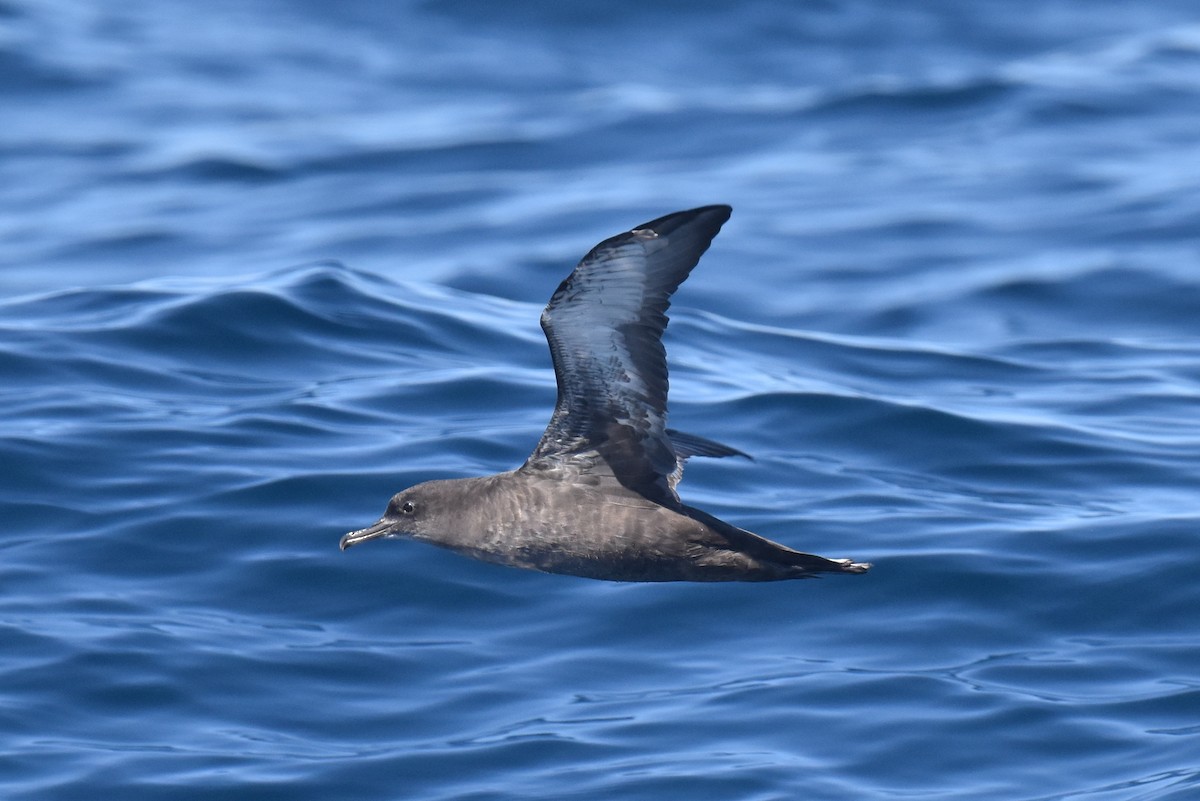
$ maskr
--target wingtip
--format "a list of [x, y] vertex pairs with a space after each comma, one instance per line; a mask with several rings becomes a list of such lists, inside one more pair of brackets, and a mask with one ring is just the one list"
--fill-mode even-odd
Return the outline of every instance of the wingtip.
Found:
[[701, 220], [708, 226], [712, 228], [710, 239], [714, 237], [721, 227], [730, 217], [732, 213], [732, 207], [725, 204], [715, 204], [674, 212], [637, 226], [631, 231], [651, 231], [660, 236], [664, 236], [684, 226]]
[[704, 214], [714, 214], [722, 217], [722, 221], [726, 220], [732, 215], [732, 206], [727, 204], [713, 204], [695, 208], [689, 211], [698, 216]]

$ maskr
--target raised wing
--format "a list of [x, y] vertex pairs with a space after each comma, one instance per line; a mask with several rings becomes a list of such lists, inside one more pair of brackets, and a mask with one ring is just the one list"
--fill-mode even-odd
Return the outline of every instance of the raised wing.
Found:
[[716, 205], [670, 214], [602, 242], [589, 252], [554, 294], [540, 318], [553, 358], [559, 395], [550, 423], [526, 466], [535, 467], [575, 455], [600, 457], [621, 484], [657, 502], [671, 505], [679, 502], [669, 478], [677, 466], [677, 457], [666, 431], [668, 376], [662, 339], [670, 296], [686, 278], [732, 211], [728, 206]]

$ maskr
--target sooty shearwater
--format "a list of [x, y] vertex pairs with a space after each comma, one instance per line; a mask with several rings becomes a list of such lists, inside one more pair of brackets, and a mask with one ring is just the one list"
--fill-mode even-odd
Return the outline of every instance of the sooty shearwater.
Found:
[[763, 581], [814, 577], [821, 573], [863, 573], [871, 565], [799, 552], [739, 528], [681, 502], [675, 488], [690, 456], [721, 457], [746, 454], [711, 440], [666, 428], [668, 373], [662, 340], [669, 301], [731, 214], [730, 206], [713, 205], [667, 215], [599, 243], [556, 290], [541, 316], [556, 375], [558, 394], [551, 420], [531, 456], [516, 470], [489, 476], [424, 482], [394, 495], [379, 522], [341, 538], [342, 550], [370, 539], [408, 537], [489, 562], [530, 569], [614, 581]]

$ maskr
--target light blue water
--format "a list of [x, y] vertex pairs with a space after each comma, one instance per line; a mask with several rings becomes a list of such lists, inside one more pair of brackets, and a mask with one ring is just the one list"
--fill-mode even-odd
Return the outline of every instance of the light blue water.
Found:
[[[743, 3], [218, 2], [209, 4], [0, 0], [0, 747], [4, 798], [58, 799], [965, 799], [1179, 801], [1200, 797], [1200, 31], [1191, 2]], [[666, 212], [717, 201], [734, 204], [734, 216], [676, 300], [666, 341], [672, 369], [672, 425], [748, 450], [757, 460], [693, 461], [681, 489], [688, 502], [799, 549], [875, 562], [869, 575], [763, 585], [622, 585], [507, 570], [404, 541], [337, 552], [339, 535], [375, 520], [391, 492], [423, 479], [497, 472], [522, 462], [549, 417], [555, 386], [536, 315], [556, 285], [594, 242]]]

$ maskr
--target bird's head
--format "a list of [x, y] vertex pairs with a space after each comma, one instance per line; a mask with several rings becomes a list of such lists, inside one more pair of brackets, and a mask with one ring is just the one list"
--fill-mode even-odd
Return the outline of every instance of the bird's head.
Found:
[[383, 516], [371, 526], [345, 534], [340, 541], [340, 549], [344, 550], [365, 541], [379, 538], [420, 537], [437, 517], [437, 482], [427, 482], [402, 491], [391, 498]]

